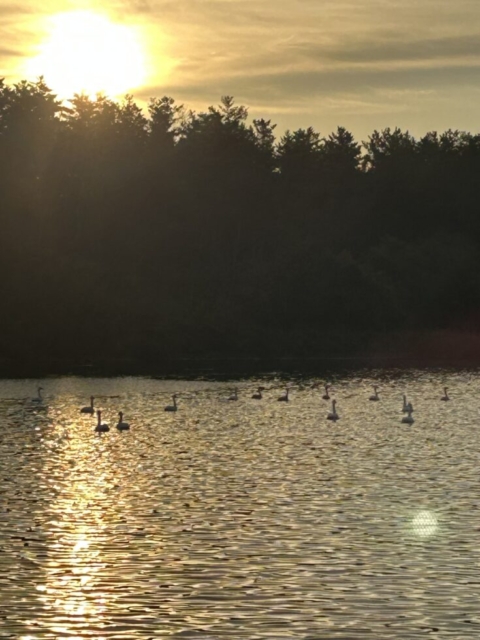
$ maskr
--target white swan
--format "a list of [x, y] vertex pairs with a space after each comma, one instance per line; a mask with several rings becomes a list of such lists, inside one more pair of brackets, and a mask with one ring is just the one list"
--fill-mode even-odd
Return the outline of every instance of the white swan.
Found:
[[441, 397], [441, 401], [449, 401], [450, 399], [447, 392], [448, 390], [448, 388], [446, 387], [444, 387], [444, 396]]
[[43, 402], [43, 398], [41, 393], [43, 389], [43, 387], [39, 386], [37, 389], [37, 396], [30, 399], [31, 403], [36, 404], [40, 404]]
[[407, 398], [406, 395], [403, 395], [403, 402], [402, 411], [403, 413], [407, 413], [409, 410], [410, 409], [413, 413], [413, 407], [411, 403], [412, 402], [407, 402]]
[[327, 418], [329, 420], [331, 420], [335, 421], [339, 419], [339, 416], [336, 410], [336, 400], [332, 400], [332, 411], [328, 413]]
[[330, 398], [328, 391], [330, 387], [330, 385], [324, 385], [325, 393], [322, 397], [322, 399], [327, 400], [331, 399]]
[[408, 415], [403, 417], [401, 421], [402, 423], [409, 424], [413, 424], [414, 422], [412, 415], [413, 408], [410, 406], [407, 410]]
[[116, 426], [118, 430], [128, 430], [131, 428], [130, 427], [129, 423], [123, 422], [123, 412], [119, 412], [119, 421]]
[[80, 409], [81, 414], [82, 413], [89, 414], [93, 414], [94, 412], [94, 396], [91, 396], [90, 399], [90, 406], [86, 406]]
[[173, 405], [169, 405], [165, 406], [164, 410], [169, 412], [173, 412], [177, 411], [177, 405], [176, 400], [177, 394], [173, 394], [172, 397], [173, 401]]
[[228, 401], [237, 401], [238, 399], [238, 392], [236, 388], [235, 388], [233, 393], [228, 397]]
[[374, 393], [374, 394], [369, 397], [369, 400], [372, 401], [376, 401], [380, 400], [378, 393], [378, 386], [373, 385]]
[[251, 395], [252, 399], [261, 400], [262, 398], [262, 393], [263, 387], [258, 387], [257, 392], [255, 392], [252, 396]]
[[283, 395], [277, 398], [277, 401], [286, 402], [290, 401], [289, 400], [289, 391], [288, 387], [287, 387]]
[[97, 424], [95, 428], [95, 432], [108, 432], [110, 429], [108, 425], [109, 424], [103, 423], [101, 421], [101, 411], [97, 409]]

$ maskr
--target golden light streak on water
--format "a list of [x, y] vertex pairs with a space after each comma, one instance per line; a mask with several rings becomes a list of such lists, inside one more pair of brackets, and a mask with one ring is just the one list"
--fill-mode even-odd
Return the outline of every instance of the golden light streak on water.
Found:
[[[328, 637], [333, 628], [337, 637], [414, 638], [438, 628], [455, 638], [477, 633], [480, 592], [477, 575], [480, 558], [479, 545], [480, 375], [476, 372], [378, 372], [332, 377], [331, 381], [342, 419], [334, 425], [325, 419], [331, 407], [311, 385], [312, 379], [254, 379], [229, 382], [70, 378], [42, 380], [47, 405], [43, 410], [27, 405], [37, 381], [0, 381], [0, 591], [0, 633], [43, 640], [57, 637], [142, 640], [153, 636], [245, 639]], [[78, 413], [92, 393], [106, 421], [113, 425], [121, 409], [132, 426], [131, 431], [94, 434], [95, 419]], [[415, 425], [400, 424], [403, 392], [415, 404]], [[175, 391], [179, 394], [179, 411], [171, 414], [162, 411]], [[380, 402], [368, 402], [372, 383], [379, 383]], [[452, 399], [448, 404], [438, 400], [447, 379]], [[276, 402], [288, 382], [291, 386], [290, 403]], [[249, 397], [260, 384], [266, 387], [262, 402]], [[238, 402], [225, 402], [234, 385], [240, 390]]]

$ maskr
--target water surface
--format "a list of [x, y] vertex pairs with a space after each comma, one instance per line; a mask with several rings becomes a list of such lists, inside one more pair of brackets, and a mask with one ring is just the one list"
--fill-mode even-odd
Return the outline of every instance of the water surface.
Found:
[[[145, 378], [100, 379], [76, 378], [0, 381], [0, 638], [93, 638], [97, 639], [164, 638], [328, 638], [477, 638], [480, 633], [480, 517], [480, 375], [473, 371], [411, 371], [404, 373], [377, 371], [332, 379], [340, 421], [325, 420], [331, 404], [322, 399], [323, 389], [311, 389], [312, 379], [227, 382], [154, 380]], [[106, 434], [94, 433], [95, 418], [78, 413], [93, 394], [112, 430]], [[403, 393], [414, 403], [414, 425], [401, 424]], [[118, 432], [114, 427], [120, 409], [131, 426], [130, 432]], [[30, 402], [40, 383], [46, 400], [39, 408]], [[180, 410], [174, 414], [163, 412], [176, 391]], [[249, 397], [262, 382], [266, 388], [261, 402]], [[379, 384], [380, 402], [369, 402], [373, 383]], [[276, 402], [287, 384], [291, 387], [289, 403]], [[225, 400], [236, 385], [240, 394], [237, 403]], [[450, 402], [440, 401], [445, 383], [449, 388]]]

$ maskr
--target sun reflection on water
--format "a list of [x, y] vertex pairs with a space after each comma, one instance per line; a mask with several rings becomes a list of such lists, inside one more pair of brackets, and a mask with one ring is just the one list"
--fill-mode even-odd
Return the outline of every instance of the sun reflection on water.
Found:
[[[408, 377], [384, 386], [381, 402], [370, 408], [365, 380], [336, 381], [336, 394], [342, 398], [342, 420], [334, 429], [325, 419], [325, 404], [308, 384], [296, 390], [288, 407], [277, 405], [280, 383], [267, 390], [263, 402], [249, 400], [260, 381], [246, 381], [235, 404], [221, 402], [231, 389], [220, 383], [145, 381], [137, 382], [85, 380], [61, 383], [75, 386], [50, 389], [50, 420], [32, 412], [8, 415], [0, 443], [3, 485], [0, 494], [0, 610], [10, 606], [9, 620], [1, 621], [13, 638], [82, 638], [185, 637], [283, 637], [324, 637], [332, 627], [355, 637], [385, 638], [386, 623], [411, 638], [425, 633], [425, 619], [454, 637], [465, 622], [476, 621], [480, 591], [475, 574], [480, 562], [478, 547], [478, 471], [480, 391], [467, 403], [441, 403], [430, 377], [417, 381], [412, 399], [422, 410], [421, 425], [416, 432], [398, 428], [399, 391], [413, 383]], [[95, 419], [78, 413], [94, 387], [107, 422], [113, 425], [120, 407], [134, 417], [130, 433], [94, 434]], [[163, 414], [163, 407], [177, 386], [183, 394], [181, 408], [175, 415]], [[3, 414], [16, 406], [5, 403]], [[15, 395], [4, 387], [7, 399]]]
[[62, 532], [58, 540], [49, 550], [50, 561], [45, 568], [45, 588], [40, 597], [44, 605], [56, 612], [52, 618], [62, 622], [62, 633], [76, 633], [81, 627], [102, 626], [107, 603], [107, 595], [100, 586], [102, 570], [105, 566], [100, 557], [100, 547], [107, 525], [97, 516], [93, 521], [90, 505], [101, 499], [101, 492], [89, 481], [79, 481], [72, 484], [66, 494], [59, 494], [56, 502], [51, 505], [52, 523], [56, 520]]

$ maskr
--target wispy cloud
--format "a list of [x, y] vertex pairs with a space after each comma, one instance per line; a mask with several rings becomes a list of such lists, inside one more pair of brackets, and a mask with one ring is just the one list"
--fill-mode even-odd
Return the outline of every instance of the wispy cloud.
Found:
[[450, 61], [467, 58], [476, 58], [480, 61], [480, 29], [477, 33], [439, 38], [412, 39], [403, 37], [398, 32], [395, 37], [384, 39], [381, 34], [372, 34], [370, 38], [363, 38], [356, 42], [342, 43], [336, 43], [332, 46], [321, 46], [310, 43], [296, 44], [296, 49], [306, 57], [312, 60], [332, 61], [351, 64], [405, 62], [417, 61], [422, 62], [439, 59]]

